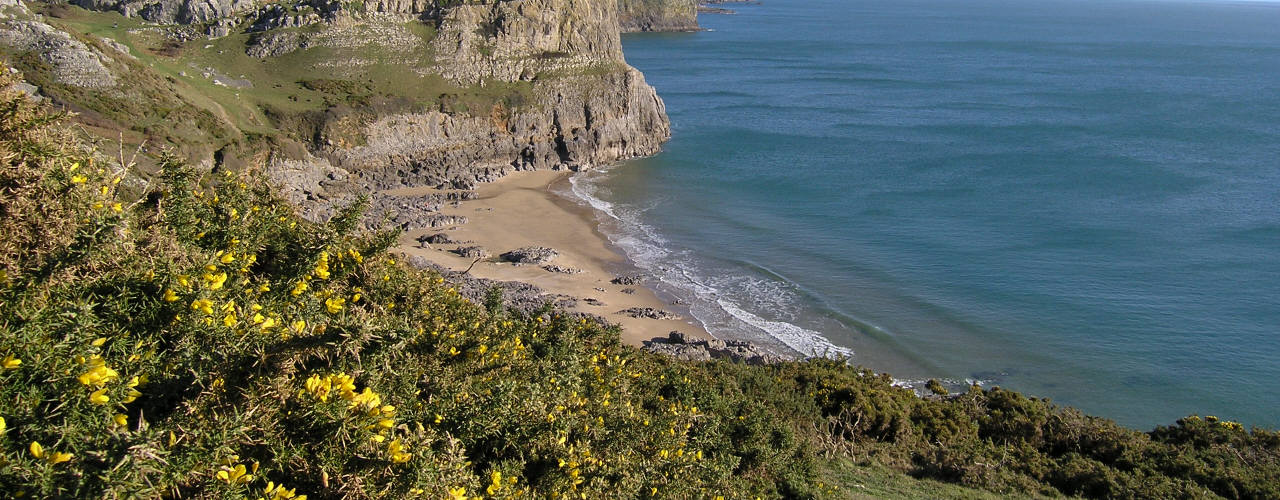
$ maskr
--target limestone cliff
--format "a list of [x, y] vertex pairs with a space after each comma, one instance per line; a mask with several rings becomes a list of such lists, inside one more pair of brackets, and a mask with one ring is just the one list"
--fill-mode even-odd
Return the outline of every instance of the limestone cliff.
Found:
[[[214, 165], [263, 164], [294, 202], [322, 216], [351, 195], [411, 186], [469, 187], [519, 169], [588, 168], [657, 152], [670, 133], [663, 103], [639, 72], [625, 64], [621, 51], [618, 5], [614, 0], [503, 0], [453, 5], [417, 0], [379, 0], [360, 3], [317, 0], [307, 3], [270, 3], [251, 0], [77, 0], [87, 11], [30, 1], [25, 6], [52, 16], [14, 16], [0, 24], [0, 50], [51, 97], [83, 113], [101, 129], [135, 132], [135, 142], [160, 142], [186, 147], [189, 155]], [[93, 81], [76, 80], [58, 64], [71, 58]], [[127, 26], [95, 11], [116, 11], [146, 22]], [[46, 55], [51, 39], [75, 57]], [[105, 38], [76, 30], [97, 23]], [[176, 113], [171, 100], [182, 101], [191, 110]], [[131, 85], [110, 85], [126, 79]]]
[[695, 31], [700, 29], [697, 23], [698, 6], [696, 0], [617, 0], [618, 6], [620, 27], [623, 32], [674, 31]]

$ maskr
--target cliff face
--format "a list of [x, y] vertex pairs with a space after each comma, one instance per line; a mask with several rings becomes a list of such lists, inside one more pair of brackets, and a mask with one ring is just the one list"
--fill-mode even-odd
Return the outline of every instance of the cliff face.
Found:
[[511, 107], [498, 102], [479, 116], [463, 116], [439, 111], [385, 116], [369, 124], [364, 131], [364, 146], [329, 149], [325, 156], [338, 167], [354, 172], [376, 190], [408, 185], [469, 187], [478, 181], [490, 181], [513, 169], [586, 168], [655, 153], [670, 135], [664, 105], [640, 73], [623, 62], [613, 2], [594, 0], [514, 0], [490, 5], [467, 5], [450, 9], [442, 19], [431, 47], [435, 54], [437, 72], [458, 85], [492, 85], [496, 82], [527, 84], [532, 101]]
[[620, 27], [623, 32], [672, 31], [695, 31], [700, 29], [697, 23], [697, 0], [617, 0], [618, 6]]
[[[37, 77], [42, 92], [94, 118], [102, 128], [129, 129], [148, 141], [188, 146], [192, 160], [206, 154], [206, 163], [268, 164], [267, 172], [297, 204], [321, 217], [352, 195], [408, 186], [469, 187], [520, 169], [588, 168], [657, 152], [670, 133], [663, 103], [639, 72], [626, 65], [621, 52], [618, 4], [613, 0], [502, 0], [446, 7], [424, 0], [378, 0], [359, 3], [316, 0], [308, 3], [273, 3], [251, 0], [74, 0], [88, 12], [31, 1], [25, 7], [54, 16], [10, 16], [0, 24], [0, 49], [23, 71]], [[176, 98], [192, 109], [194, 131], [175, 126], [171, 99]], [[148, 22], [129, 27], [95, 11], [113, 11]], [[71, 27], [96, 24], [107, 37], [90, 36]], [[34, 55], [46, 64], [23, 65]], [[45, 50], [54, 40], [62, 53]], [[64, 15], [76, 23], [59, 23]]]

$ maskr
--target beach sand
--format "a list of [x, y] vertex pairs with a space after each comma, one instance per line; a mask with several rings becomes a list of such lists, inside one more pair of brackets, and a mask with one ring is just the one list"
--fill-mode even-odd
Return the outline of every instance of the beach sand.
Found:
[[[474, 259], [460, 256], [448, 251], [461, 246], [480, 245], [492, 255], [476, 264], [469, 273], [476, 277], [505, 281], [520, 281], [537, 286], [549, 293], [576, 297], [578, 304], [569, 310], [595, 314], [622, 325], [622, 340], [632, 346], [657, 337], [666, 337], [670, 331], [676, 330], [701, 338], [712, 338], [684, 309], [665, 302], [643, 285], [620, 285], [609, 282], [616, 277], [639, 272], [609, 242], [598, 230], [591, 209], [578, 205], [555, 194], [552, 189], [558, 183], [568, 183], [569, 171], [525, 171], [512, 173], [495, 182], [478, 185], [476, 199], [461, 202], [457, 207], [447, 205], [441, 208], [440, 214], [466, 216], [467, 223], [451, 227], [409, 231], [402, 235], [397, 249], [411, 255], [417, 255], [451, 270], [462, 271], [471, 266]], [[560, 254], [549, 264], [581, 269], [577, 274], [551, 272], [538, 265], [517, 265], [499, 260], [499, 254], [525, 246], [543, 246], [555, 249]], [[679, 315], [679, 319], [635, 318], [618, 312], [633, 307], [660, 309]], [[424, 249], [416, 240], [420, 235], [443, 232], [453, 240], [471, 242], [463, 245], [433, 245]], [[400, 189], [393, 193], [403, 195], [423, 193], [422, 189]], [[587, 298], [597, 299], [602, 305], [587, 304]]]

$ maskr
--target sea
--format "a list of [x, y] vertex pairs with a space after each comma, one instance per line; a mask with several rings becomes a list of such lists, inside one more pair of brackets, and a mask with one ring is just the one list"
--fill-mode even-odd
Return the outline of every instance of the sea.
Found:
[[699, 15], [704, 32], [624, 35], [624, 55], [662, 95], [673, 125], [672, 138], [661, 154], [574, 176], [571, 194], [597, 209], [602, 230], [668, 298], [682, 304], [717, 337], [745, 339], [804, 355], [842, 356], [911, 385], [934, 377], [960, 388], [973, 383], [1009, 388], [1147, 430], [1195, 413], [1275, 429], [1280, 419], [1280, 2], [1073, 0], [763, 0], [757, 4], [728, 4], [734, 15]]

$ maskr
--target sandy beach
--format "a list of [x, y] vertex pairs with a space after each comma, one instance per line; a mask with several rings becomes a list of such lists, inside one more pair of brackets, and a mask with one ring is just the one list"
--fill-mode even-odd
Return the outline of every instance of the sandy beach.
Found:
[[[591, 211], [553, 193], [552, 186], [567, 181], [571, 171], [526, 171], [512, 173], [495, 182], [477, 186], [477, 198], [441, 208], [440, 214], [465, 216], [468, 222], [454, 226], [405, 232], [401, 237], [398, 250], [422, 257], [448, 269], [462, 271], [472, 266], [473, 258], [460, 256], [450, 251], [462, 246], [482, 246], [491, 256], [475, 263], [470, 272], [472, 276], [503, 281], [519, 281], [535, 285], [549, 293], [574, 297], [578, 304], [569, 310], [598, 315], [623, 326], [622, 341], [635, 346], [655, 337], [665, 337], [674, 329], [700, 338], [711, 338], [704, 328], [679, 307], [665, 302], [643, 285], [623, 285], [610, 283], [616, 277], [635, 274], [635, 270], [598, 230]], [[548, 271], [540, 265], [519, 265], [502, 261], [498, 256], [505, 252], [526, 246], [539, 246], [553, 248], [560, 254], [549, 264], [581, 270], [573, 274]], [[676, 319], [637, 318], [620, 312], [631, 308], [653, 308], [678, 315]], [[422, 245], [417, 241], [420, 236], [444, 232], [450, 239], [469, 243]], [[395, 194], [416, 194], [424, 190], [397, 190]]]

